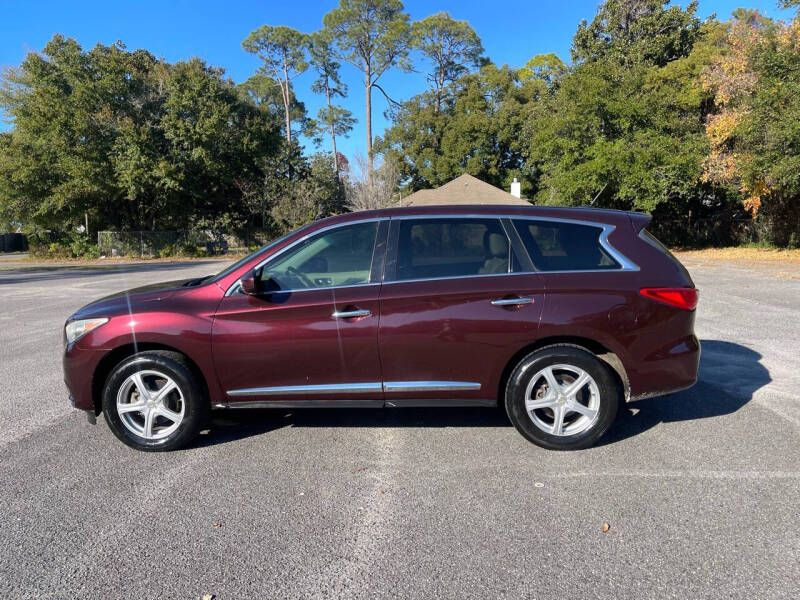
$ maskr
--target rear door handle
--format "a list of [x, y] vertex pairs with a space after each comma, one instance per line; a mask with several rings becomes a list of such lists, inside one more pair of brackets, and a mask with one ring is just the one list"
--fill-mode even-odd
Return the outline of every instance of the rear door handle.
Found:
[[525, 296], [527, 297], [505, 298], [499, 299], [491, 301], [491, 304], [495, 306], [514, 306], [530, 304], [534, 302], [533, 297]]
[[370, 316], [371, 315], [371, 311], [367, 309], [353, 309], [355, 310], [343, 311], [336, 311], [332, 313], [331, 317], [338, 319], [350, 318]]

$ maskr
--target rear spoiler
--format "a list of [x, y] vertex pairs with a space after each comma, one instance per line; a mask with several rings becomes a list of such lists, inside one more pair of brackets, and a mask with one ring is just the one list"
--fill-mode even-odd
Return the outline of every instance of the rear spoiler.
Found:
[[628, 215], [635, 233], [638, 235], [650, 222], [652, 218], [649, 214], [643, 213], [633, 212], [629, 212]]

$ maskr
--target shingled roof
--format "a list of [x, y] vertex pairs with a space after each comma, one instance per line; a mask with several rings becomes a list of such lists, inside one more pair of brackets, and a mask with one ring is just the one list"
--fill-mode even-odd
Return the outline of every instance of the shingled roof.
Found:
[[480, 205], [494, 204], [503, 205], [529, 205], [530, 203], [494, 186], [480, 180], [466, 173], [435, 189], [420, 190], [403, 199], [402, 206], [425, 206], [473, 204]]

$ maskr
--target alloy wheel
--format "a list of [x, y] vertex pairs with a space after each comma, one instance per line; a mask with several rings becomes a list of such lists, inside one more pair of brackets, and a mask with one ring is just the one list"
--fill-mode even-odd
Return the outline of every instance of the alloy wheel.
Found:
[[587, 372], [577, 366], [565, 364], [555, 364], [543, 368], [532, 377], [527, 387], [525, 395], [525, 408], [533, 424], [546, 433], [558, 436], [571, 436], [587, 430], [597, 421], [600, 407], [600, 395], [597, 383]]
[[183, 395], [177, 383], [167, 375], [157, 370], [143, 370], [132, 374], [125, 379], [119, 389], [116, 400], [116, 409], [123, 426], [135, 435], [148, 440], [158, 440], [168, 436], [177, 430], [184, 418], [186, 408]]

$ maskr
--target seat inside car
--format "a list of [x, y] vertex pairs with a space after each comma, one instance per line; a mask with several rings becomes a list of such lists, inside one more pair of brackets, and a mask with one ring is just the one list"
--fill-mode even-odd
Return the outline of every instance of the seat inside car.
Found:
[[509, 252], [508, 241], [504, 234], [495, 232], [487, 231], [484, 235], [483, 243], [485, 252], [487, 257], [479, 273], [483, 274], [504, 273], [508, 271], [508, 256]]

